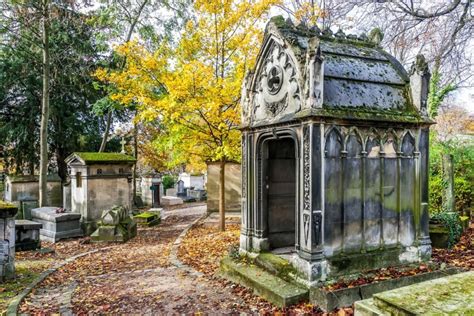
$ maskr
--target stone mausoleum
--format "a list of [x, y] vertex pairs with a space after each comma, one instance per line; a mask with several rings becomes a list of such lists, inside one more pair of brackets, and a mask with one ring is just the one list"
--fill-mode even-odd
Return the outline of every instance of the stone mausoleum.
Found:
[[81, 214], [81, 225], [85, 234], [89, 235], [97, 229], [97, 225], [101, 218], [103, 211], [107, 210], [115, 206], [123, 206], [129, 211], [132, 205], [132, 169], [135, 162], [134, 158], [125, 154], [119, 153], [74, 152], [65, 160], [70, 170], [71, 186], [71, 212]]
[[309, 285], [334, 276], [367, 269], [419, 261], [430, 257], [431, 249], [428, 231], [428, 150], [430, 120], [426, 110], [429, 76], [428, 67], [421, 54], [408, 74], [396, 59], [380, 48], [380, 37], [376, 33], [369, 39], [365, 36], [345, 35], [342, 31], [332, 34], [330, 30], [309, 29], [303, 26], [296, 26], [280, 17], [275, 17], [267, 26], [263, 45], [259, 54], [254, 72], [249, 73], [244, 84], [242, 99], [242, 224], [240, 253], [258, 253], [268, 251], [285, 255]]

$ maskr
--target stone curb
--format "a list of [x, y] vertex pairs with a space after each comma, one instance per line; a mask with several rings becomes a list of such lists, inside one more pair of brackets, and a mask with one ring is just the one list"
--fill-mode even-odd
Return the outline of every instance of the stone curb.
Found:
[[24, 290], [11, 300], [6, 311], [6, 315], [10, 316], [17, 315], [19, 306], [23, 300], [34, 288], [51, 274], [67, 264], [68, 264], [81, 257], [101, 251], [108, 250], [114, 248], [114, 246], [109, 247], [105, 247], [100, 249], [96, 249], [83, 253], [76, 255], [66, 259], [53, 267], [48, 269], [43, 272], [24, 289]]
[[174, 242], [171, 249], [169, 257], [170, 263], [180, 269], [182, 269], [191, 274], [197, 276], [204, 276], [201, 272], [195, 270], [195, 269], [184, 263], [178, 258], [178, 250], [184, 238], [188, 231], [201, 221], [205, 220], [211, 214], [207, 212], [201, 216], [194, 221], [183, 230]]

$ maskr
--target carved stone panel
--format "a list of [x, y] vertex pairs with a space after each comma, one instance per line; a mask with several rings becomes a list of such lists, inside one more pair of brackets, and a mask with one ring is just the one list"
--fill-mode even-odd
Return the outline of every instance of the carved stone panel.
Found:
[[293, 60], [279, 43], [273, 42], [270, 47], [261, 67], [260, 73], [255, 74], [257, 75], [254, 90], [253, 103], [254, 121], [272, 121], [281, 116], [287, 113], [294, 113], [300, 111], [300, 89], [297, 78], [297, 69]]

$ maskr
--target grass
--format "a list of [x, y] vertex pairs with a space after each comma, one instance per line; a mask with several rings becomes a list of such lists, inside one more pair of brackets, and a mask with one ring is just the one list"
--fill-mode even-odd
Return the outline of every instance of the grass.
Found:
[[51, 262], [46, 260], [40, 261], [28, 261], [15, 262], [16, 275], [15, 279], [9, 280], [3, 283], [0, 283], [0, 313], [4, 314], [11, 300], [22, 291], [38, 276], [45, 270], [49, 267]]

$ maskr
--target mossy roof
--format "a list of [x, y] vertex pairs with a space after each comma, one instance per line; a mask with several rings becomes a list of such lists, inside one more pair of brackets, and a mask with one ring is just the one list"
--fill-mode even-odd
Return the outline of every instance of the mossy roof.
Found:
[[[290, 21], [280, 16], [272, 18], [268, 24], [265, 36], [267, 40], [274, 34], [289, 46], [297, 60], [303, 65], [310, 46], [311, 39], [317, 37], [319, 41], [319, 49], [324, 62], [324, 77], [323, 108], [329, 110], [337, 110], [350, 113], [367, 110], [398, 113], [402, 116], [415, 117], [415, 120], [420, 120], [420, 115], [412, 103], [410, 95], [409, 76], [399, 61], [385, 51], [375, 42], [370, 40], [364, 35], [358, 36], [345, 34], [340, 31], [334, 35], [329, 31], [322, 31], [316, 28], [309, 28], [303, 25], [296, 26]], [[265, 58], [266, 50], [260, 52], [259, 58]]]
[[137, 162], [134, 157], [121, 153], [110, 153], [88, 152], [75, 152], [69, 156], [66, 160], [66, 162], [71, 162], [76, 158], [80, 159], [83, 163], [88, 164], [111, 164], [124, 163], [129, 164]]
[[0, 200], [0, 211], [5, 210], [15, 209], [18, 207], [13, 204]]

